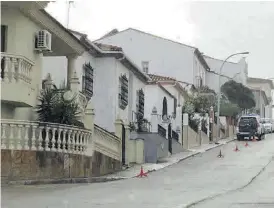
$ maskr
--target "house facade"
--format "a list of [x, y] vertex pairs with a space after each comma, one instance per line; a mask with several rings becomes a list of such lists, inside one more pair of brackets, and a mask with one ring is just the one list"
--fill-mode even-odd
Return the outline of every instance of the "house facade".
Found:
[[261, 117], [272, 118], [272, 91], [274, 88], [274, 86], [272, 80], [265, 79], [259, 78], [253, 78], [249, 77], [247, 80], [247, 86], [251, 89], [253, 90], [255, 96], [256, 104], [256, 108], [261, 111], [260, 112]]
[[122, 47], [124, 51], [133, 62], [146, 73], [155, 74], [163, 76], [167, 76], [176, 77], [177, 80], [183, 81], [198, 86], [204, 85], [206, 81], [206, 72], [209, 68], [201, 53], [197, 48], [185, 45], [181, 43], [166, 39], [141, 31], [130, 28], [119, 32], [116, 30], [111, 32], [95, 42], [116, 45]]
[[[47, 13], [44, 9], [48, 2], [37, 2], [1, 2], [1, 77], [2, 81], [1, 94], [1, 118], [7, 119], [32, 120], [36, 119], [33, 108], [37, 103], [37, 96], [39, 95], [42, 84], [41, 80], [42, 76], [42, 61], [44, 56], [67, 56], [72, 55], [76, 57], [82, 54], [85, 50], [81, 43], [60, 24]], [[39, 40], [46, 45], [38, 45], [38, 33], [42, 38], [47, 37], [51, 44], [47, 44], [40, 38]], [[73, 71], [74, 66], [70, 65], [65, 71]], [[71, 57], [66, 61], [71, 62]]]
[[[91, 94], [90, 87], [85, 90], [79, 90], [79, 77], [77, 76], [76, 61], [86, 51], [90, 49], [44, 10], [48, 2], [27, 1], [7, 2], [1, 2], [1, 112], [1, 157], [6, 159], [2, 161], [1, 170], [1, 183], [19, 180], [34, 180], [55, 179], [89, 177], [107, 174], [121, 168], [122, 153], [121, 148], [121, 125], [117, 123], [114, 135], [94, 124], [94, 116], [92, 103], [88, 101]], [[71, 95], [75, 95], [81, 115], [80, 119], [83, 125], [67, 125], [61, 122], [50, 123], [44, 119], [38, 119], [35, 106], [40, 103], [37, 98], [48, 90], [44, 89], [53, 89], [48, 91], [54, 96], [62, 94], [62, 99], [69, 101]], [[43, 81], [43, 62], [46, 57], [64, 57], [63, 66], [55, 65], [51, 67], [67, 80], [64, 91], [55, 91], [53, 84], [54, 74], [47, 73]], [[86, 86], [91, 83], [86, 80], [82, 79]], [[86, 67], [91, 68], [87, 63]]]
[[[78, 57], [75, 62], [76, 69], [76, 73], [79, 78], [79, 91], [85, 92], [89, 92], [89, 100], [93, 103], [95, 110], [95, 118], [94, 122], [99, 126], [111, 132], [115, 132], [115, 120], [119, 118], [125, 123], [129, 123], [135, 119], [138, 112], [144, 114], [144, 102], [141, 104], [142, 97], [145, 97], [144, 91], [146, 83], [149, 77], [142, 73], [123, 53], [122, 48], [110, 45], [93, 43], [88, 40], [86, 35], [73, 31], [72, 32], [81, 42], [88, 49], [82, 54], [84, 55]], [[46, 74], [51, 73], [53, 78], [53, 82], [57, 85], [62, 84], [66, 79], [65, 69], [67, 66], [66, 61], [66, 57], [45, 57], [43, 65], [43, 75], [46, 76]], [[61, 70], [56, 70], [57, 68]]]
[[[238, 63], [228, 62], [225, 63], [222, 70], [221, 74], [221, 78], [220, 80], [222, 85], [226, 82], [232, 79], [237, 82], [242, 84], [245, 85], [247, 84], [248, 72], [248, 66], [244, 58], [242, 58]], [[214, 90], [216, 92], [218, 92], [219, 88], [219, 80], [220, 68], [223, 62], [223, 60], [216, 59], [208, 56], [204, 56], [204, 57], [210, 68], [210, 71], [207, 71], [206, 76], [206, 85], [210, 88]]]

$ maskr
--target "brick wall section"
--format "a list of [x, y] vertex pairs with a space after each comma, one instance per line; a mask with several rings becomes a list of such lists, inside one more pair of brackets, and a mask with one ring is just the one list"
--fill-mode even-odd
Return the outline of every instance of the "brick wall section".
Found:
[[1, 177], [3, 181], [31, 180], [56, 179], [79, 178], [90, 178], [88, 177], [103, 175], [114, 172], [115, 170], [119, 170], [121, 167], [120, 163], [111, 158], [96, 152], [94, 154], [94, 158], [88, 156], [55, 152], [19, 150], [5, 150], [1, 149]]

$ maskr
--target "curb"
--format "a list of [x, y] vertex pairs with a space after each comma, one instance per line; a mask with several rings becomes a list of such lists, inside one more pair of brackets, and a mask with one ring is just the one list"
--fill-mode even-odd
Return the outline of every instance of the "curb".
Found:
[[[76, 178], [58, 179], [54, 179], [34, 180], [30, 180], [14, 181], [10, 181], [1, 185], [1, 186], [10, 185], [37, 185], [56, 184], [66, 184], [85, 183], [101, 183], [128, 179], [132, 178], [136, 178], [136, 176], [131, 176], [133, 177], [102, 177], [82, 178]], [[194, 153], [180, 159], [179, 160], [164, 167], [159, 169], [148, 170], [146, 173], [149, 173], [164, 169], [172, 165], [177, 164], [182, 161], [194, 156], [204, 153], [202, 152], [194, 152]], [[227, 144], [236, 140], [235, 138], [225, 143], [216, 145], [205, 150], [205, 152], [206, 152], [213, 149]]]
[[37, 185], [56, 184], [66, 184], [85, 183], [101, 183], [113, 181], [125, 179], [128, 179], [126, 178], [107, 178], [95, 177], [93, 178], [76, 178], [58, 179], [53, 179], [35, 180], [30, 180], [14, 181], [10, 181], [1, 185], [3, 186], [8, 185]]
[[[180, 159], [177, 161], [162, 168], [157, 170], [155, 169], [147, 171], [146, 173], [149, 173], [164, 169], [165, 168], [175, 164], [179, 164], [178, 163], [191, 157], [193, 157], [197, 155], [204, 153], [202, 152], [197, 152], [195, 153], [194, 153], [185, 157]], [[210, 148], [209, 148], [206, 150], [204, 151], [206, 152], [213, 149], [227, 144], [236, 140], [236, 138], [233, 139], [225, 143], [221, 144], [219, 144]], [[138, 176], [132, 176], [134, 177], [130, 177], [120, 178], [122, 179], [126, 179], [135, 178]]]

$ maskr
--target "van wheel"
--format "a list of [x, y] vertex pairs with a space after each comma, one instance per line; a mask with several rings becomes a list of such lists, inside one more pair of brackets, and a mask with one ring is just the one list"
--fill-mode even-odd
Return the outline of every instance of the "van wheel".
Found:
[[262, 134], [258, 136], [258, 140], [261, 141], [263, 138], [264, 140], [264, 135]]
[[243, 140], [243, 137], [238, 135], [237, 136], [237, 140], [239, 141]]

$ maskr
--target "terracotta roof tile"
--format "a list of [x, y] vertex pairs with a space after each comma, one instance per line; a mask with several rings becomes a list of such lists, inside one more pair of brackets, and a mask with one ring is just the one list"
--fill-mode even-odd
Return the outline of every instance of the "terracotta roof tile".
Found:
[[176, 81], [176, 79], [171, 77], [157, 75], [155, 74], [148, 74], [148, 75], [151, 79], [153, 81]]
[[122, 48], [120, 47], [106, 44], [98, 43], [93, 43], [102, 50], [107, 51], [122, 51]]

